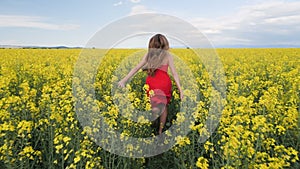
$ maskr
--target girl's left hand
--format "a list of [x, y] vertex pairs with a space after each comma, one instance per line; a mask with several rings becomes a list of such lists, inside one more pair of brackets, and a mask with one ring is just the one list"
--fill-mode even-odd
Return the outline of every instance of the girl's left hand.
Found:
[[124, 79], [122, 79], [122, 80], [118, 82], [118, 86], [124, 88], [125, 87], [125, 83], [126, 83]]

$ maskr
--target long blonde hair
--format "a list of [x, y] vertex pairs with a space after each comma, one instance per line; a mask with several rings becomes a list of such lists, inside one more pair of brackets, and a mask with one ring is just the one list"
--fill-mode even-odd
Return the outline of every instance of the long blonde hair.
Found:
[[169, 43], [167, 39], [164, 35], [160, 34], [156, 34], [150, 39], [148, 47], [148, 52], [146, 58], [146, 63], [147, 61], [146, 67], [148, 75], [154, 76], [156, 69], [160, 67], [163, 61], [167, 55], [168, 53], [169, 47]]

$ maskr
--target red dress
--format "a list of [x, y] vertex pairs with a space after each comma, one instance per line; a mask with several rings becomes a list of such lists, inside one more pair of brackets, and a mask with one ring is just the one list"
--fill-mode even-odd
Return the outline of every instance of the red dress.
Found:
[[[161, 65], [157, 70], [156, 68], [154, 75], [152, 76], [148, 75], [146, 79], [146, 84], [150, 85], [149, 86], [149, 90], [147, 92], [148, 96], [150, 96], [150, 99], [152, 107], [154, 107], [158, 105], [158, 104], [162, 104], [166, 105], [171, 102], [170, 101], [172, 92], [172, 85], [171, 80], [167, 72], [168, 70], [168, 66], [166, 63], [165, 65]], [[153, 93], [149, 92], [153, 89]]]

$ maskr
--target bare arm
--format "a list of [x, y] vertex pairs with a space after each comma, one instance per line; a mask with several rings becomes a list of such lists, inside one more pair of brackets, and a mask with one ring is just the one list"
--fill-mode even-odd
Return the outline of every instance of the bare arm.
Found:
[[139, 69], [146, 64], [146, 58], [147, 54], [145, 54], [142, 59], [129, 73], [120, 81], [119, 81], [118, 85], [121, 87], [124, 87], [126, 82], [133, 76], [134, 76]]
[[180, 98], [183, 99], [183, 93], [181, 87], [179, 78], [176, 70], [174, 65], [173, 56], [171, 55], [169, 55], [168, 60], [169, 66], [174, 79], [177, 87], [180, 93]]

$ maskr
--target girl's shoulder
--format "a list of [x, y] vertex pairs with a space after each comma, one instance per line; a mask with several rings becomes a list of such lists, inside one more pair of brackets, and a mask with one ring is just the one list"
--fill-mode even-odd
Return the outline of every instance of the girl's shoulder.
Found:
[[172, 58], [173, 60], [173, 55], [171, 53], [167, 52], [165, 60], [166, 60], [169, 65], [169, 62]]
[[169, 65], [169, 61], [171, 56], [169, 55], [171, 54], [167, 54], [163, 60], [162, 59], [161, 65]]

